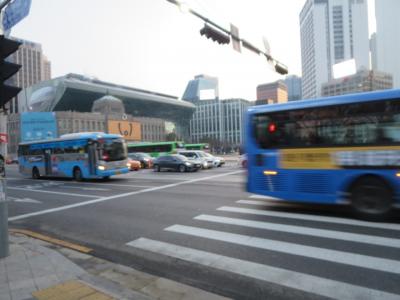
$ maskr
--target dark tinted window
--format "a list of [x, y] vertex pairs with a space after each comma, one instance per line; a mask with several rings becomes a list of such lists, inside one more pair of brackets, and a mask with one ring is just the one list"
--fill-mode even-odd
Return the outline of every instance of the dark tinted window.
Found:
[[123, 160], [127, 158], [127, 151], [125, 141], [122, 139], [105, 139], [104, 142], [99, 145], [101, 153], [102, 156], [104, 160], [111, 161]]
[[400, 101], [395, 101], [383, 101], [375, 102], [307, 109], [255, 115], [252, 120], [254, 136], [261, 148], [324, 146], [378, 145], [400, 143]]

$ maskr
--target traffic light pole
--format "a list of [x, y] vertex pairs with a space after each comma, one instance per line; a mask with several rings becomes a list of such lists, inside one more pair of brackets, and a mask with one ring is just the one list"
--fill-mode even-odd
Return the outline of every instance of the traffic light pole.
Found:
[[6, 181], [4, 167], [4, 157], [0, 154], [0, 259], [9, 256], [9, 250], [8, 229], [8, 206], [6, 194]]
[[[5, 104], [10, 101], [13, 97], [17, 95], [20, 89], [3, 83], [19, 70], [20, 66], [16, 64], [10, 63], [5, 61], [5, 58], [17, 50], [20, 44], [19, 42], [13, 41], [5, 38], [4, 36], [3, 27], [1, 27], [0, 34], [0, 89], [0, 103], [3, 108], [3, 112], [5, 112]], [[8, 222], [8, 208], [6, 188], [5, 163], [5, 153], [1, 153], [0, 156], [0, 259], [9, 256], [9, 245]], [[3, 14], [3, 9], [13, 0], [3, 0], [0, 5], [0, 15]], [[5, 122], [5, 113], [0, 116], [0, 126], [1, 130], [5, 130], [6, 126]]]

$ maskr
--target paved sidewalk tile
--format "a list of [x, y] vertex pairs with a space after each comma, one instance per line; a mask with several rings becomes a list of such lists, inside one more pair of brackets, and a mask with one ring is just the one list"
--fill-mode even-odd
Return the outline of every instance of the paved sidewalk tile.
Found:
[[74, 280], [45, 289], [34, 292], [33, 295], [37, 300], [81, 300], [85, 299], [87, 300], [96, 299], [103, 300], [108, 300], [115, 299], [91, 287], [80, 281]]

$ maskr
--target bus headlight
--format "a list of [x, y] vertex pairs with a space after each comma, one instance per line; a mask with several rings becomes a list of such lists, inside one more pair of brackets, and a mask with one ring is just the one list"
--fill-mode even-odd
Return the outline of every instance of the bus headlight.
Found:
[[106, 169], [105, 166], [100, 165], [99, 167], [98, 165], [98, 170], [104, 171]]
[[262, 173], [265, 175], [276, 175], [279, 173], [277, 171], [267, 170], [266, 170]]

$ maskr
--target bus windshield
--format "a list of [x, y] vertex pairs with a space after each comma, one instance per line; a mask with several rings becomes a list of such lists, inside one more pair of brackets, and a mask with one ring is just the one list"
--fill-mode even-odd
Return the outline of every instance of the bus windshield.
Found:
[[107, 139], [103, 141], [105, 142], [104, 143], [100, 143], [100, 149], [102, 153], [101, 157], [106, 161], [114, 161], [123, 160], [127, 158], [127, 152], [125, 142], [123, 139]]

